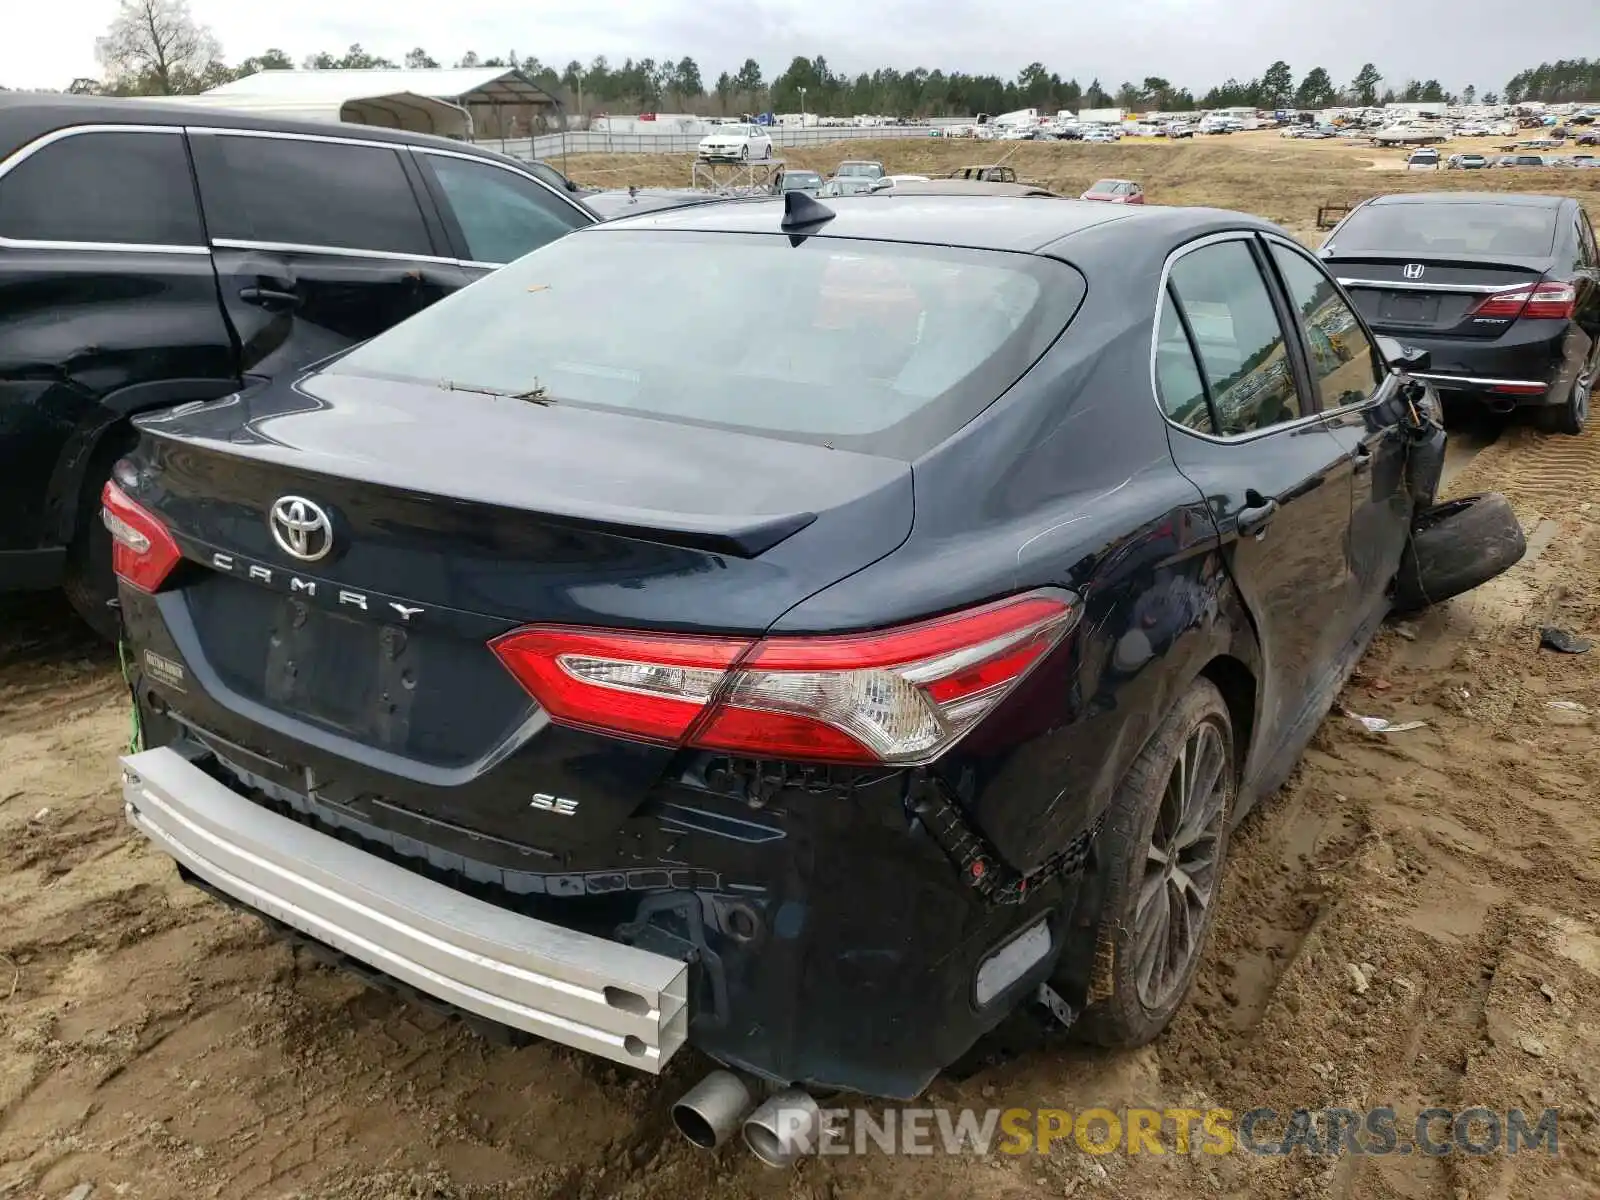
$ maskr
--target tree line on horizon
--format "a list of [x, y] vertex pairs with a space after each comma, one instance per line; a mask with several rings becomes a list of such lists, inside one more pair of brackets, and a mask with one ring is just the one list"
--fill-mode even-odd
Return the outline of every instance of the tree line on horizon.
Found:
[[[340, 56], [326, 51], [307, 56], [298, 65], [306, 69], [497, 67], [520, 70], [559, 99], [571, 113], [675, 111], [701, 113], [803, 110], [827, 116], [949, 117], [1035, 108], [1048, 112], [1119, 106], [1131, 110], [1185, 111], [1244, 106], [1266, 109], [1375, 105], [1394, 101], [1511, 103], [1600, 100], [1600, 58], [1561, 60], [1520, 71], [1498, 92], [1469, 85], [1451, 94], [1435, 79], [1389, 85], [1374, 63], [1366, 63], [1347, 84], [1337, 84], [1325, 67], [1313, 67], [1297, 80], [1288, 62], [1279, 59], [1247, 82], [1231, 78], [1199, 94], [1155, 75], [1109, 88], [1096, 77], [1086, 87], [1033, 61], [1010, 80], [995, 75], [886, 67], [853, 75], [834, 71], [824, 57], [796, 56], [785, 70], [768, 81], [755, 58], [707, 82], [695, 58], [626, 60], [619, 66], [600, 55], [586, 65], [574, 60], [560, 68], [514, 52], [484, 58], [471, 51], [446, 64], [418, 46], [397, 62], [353, 44]], [[67, 91], [111, 95], [194, 94], [264, 70], [291, 69], [297, 64], [281, 49], [270, 49], [230, 66], [210, 29], [192, 19], [186, 0], [121, 0], [120, 12], [95, 47], [104, 77], [73, 80]]]

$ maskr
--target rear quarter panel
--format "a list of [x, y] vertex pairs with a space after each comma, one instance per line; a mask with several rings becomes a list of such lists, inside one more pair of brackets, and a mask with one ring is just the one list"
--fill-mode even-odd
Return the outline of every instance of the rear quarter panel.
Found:
[[911, 537], [897, 552], [797, 605], [774, 628], [794, 632], [880, 626], [1039, 586], [1071, 587], [1083, 598], [1083, 617], [1066, 641], [992, 716], [933, 767], [1008, 864], [1024, 872], [1044, 862], [1103, 812], [1123, 775], [1176, 699], [1215, 656], [1232, 655], [1255, 667], [1254, 633], [1222, 566], [1215, 524], [1200, 492], [1176, 470], [1148, 380], [1153, 301], [1163, 250], [1149, 263], [1111, 276], [1088, 268], [1090, 292], [1069, 332], [1005, 397], [913, 467], [916, 515]]

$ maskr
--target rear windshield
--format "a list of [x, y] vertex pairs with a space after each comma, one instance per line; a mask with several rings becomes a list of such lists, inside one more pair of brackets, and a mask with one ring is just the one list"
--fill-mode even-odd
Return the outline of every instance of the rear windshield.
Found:
[[1086, 291], [1081, 274], [1057, 260], [1021, 254], [811, 236], [795, 247], [786, 236], [615, 229], [560, 239], [508, 265], [355, 349], [328, 369], [334, 373], [409, 380], [539, 399], [908, 458], [943, 440], [1002, 394], [1034, 363], [1071, 319]]
[[1422, 256], [1432, 253], [1499, 254], [1521, 257], [1547, 257], [1552, 254], [1556, 233], [1556, 209], [1486, 202], [1437, 204], [1375, 204], [1355, 211], [1325, 249], [1339, 256], [1369, 252], [1413, 253]]

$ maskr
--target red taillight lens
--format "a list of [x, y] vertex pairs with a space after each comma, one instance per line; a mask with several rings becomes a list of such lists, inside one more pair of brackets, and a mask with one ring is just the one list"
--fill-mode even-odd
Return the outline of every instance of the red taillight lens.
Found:
[[148, 594], [156, 591], [181, 559], [181, 554], [174, 540], [159, 519], [130, 499], [114, 482], [107, 481], [102, 492], [102, 520], [112, 538], [114, 572], [121, 580]]
[[1521, 315], [1532, 293], [1531, 286], [1523, 285], [1487, 295], [1468, 315], [1475, 317], [1488, 318], [1514, 319]]
[[490, 646], [557, 722], [654, 741], [691, 745], [757, 757], [910, 765], [936, 759], [985, 717], [1070, 630], [1079, 612], [1070, 593], [1035, 593], [891, 630], [843, 636], [778, 636], [760, 641], [633, 633], [545, 626], [513, 631]]
[[1521, 285], [1491, 294], [1468, 314], [1480, 318], [1571, 319], [1575, 312], [1576, 290], [1573, 284], [1547, 281], [1531, 285]]
[[678, 743], [686, 736], [732, 665], [752, 645], [749, 640], [654, 634], [553, 626], [532, 626], [503, 635], [490, 643], [491, 649], [556, 722], [652, 741]]
[[1523, 318], [1556, 319], [1571, 320], [1576, 309], [1576, 289], [1573, 284], [1558, 282], [1543, 282], [1536, 286], [1522, 314]]

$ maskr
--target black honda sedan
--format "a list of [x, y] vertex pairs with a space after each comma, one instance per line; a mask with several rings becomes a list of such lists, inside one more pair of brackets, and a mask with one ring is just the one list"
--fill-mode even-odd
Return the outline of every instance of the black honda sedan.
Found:
[[1340, 279], [1371, 328], [1430, 351], [1430, 378], [1441, 389], [1478, 396], [1497, 410], [1528, 406], [1547, 429], [1575, 434], [1583, 430], [1600, 365], [1600, 247], [1585, 211], [1573, 197], [1488, 193], [1425, 193], [1378, 197], [1356, 207], [1329, 235], [1320, 254], [1326, 266]]
[[[145, 749], [124, 759], [130, 819], [209, 889], [459, 1009], [655, 1072], [688, 1040], [728, 1066], [773, 1082], [908, 1098], [1023, 1003], [1112, 1046], [1148, 1042], [1182, 1003], [1213, 919], [1230, 825], [1285, 777], [1386, 611], [1426, 473], [1408, 469], [1428, 391], [1398, 374], [1317, 260], [1274, 226], [1234, 213], [1026, 198], [869, 196], [827, 203], [796, 195], [671, 210], [596, 226], [539, 250], [301, 378], [147, 418], [106, 495]], [[681, 1119], [707, 1145], [751, 1107], [735, 1091]]]

